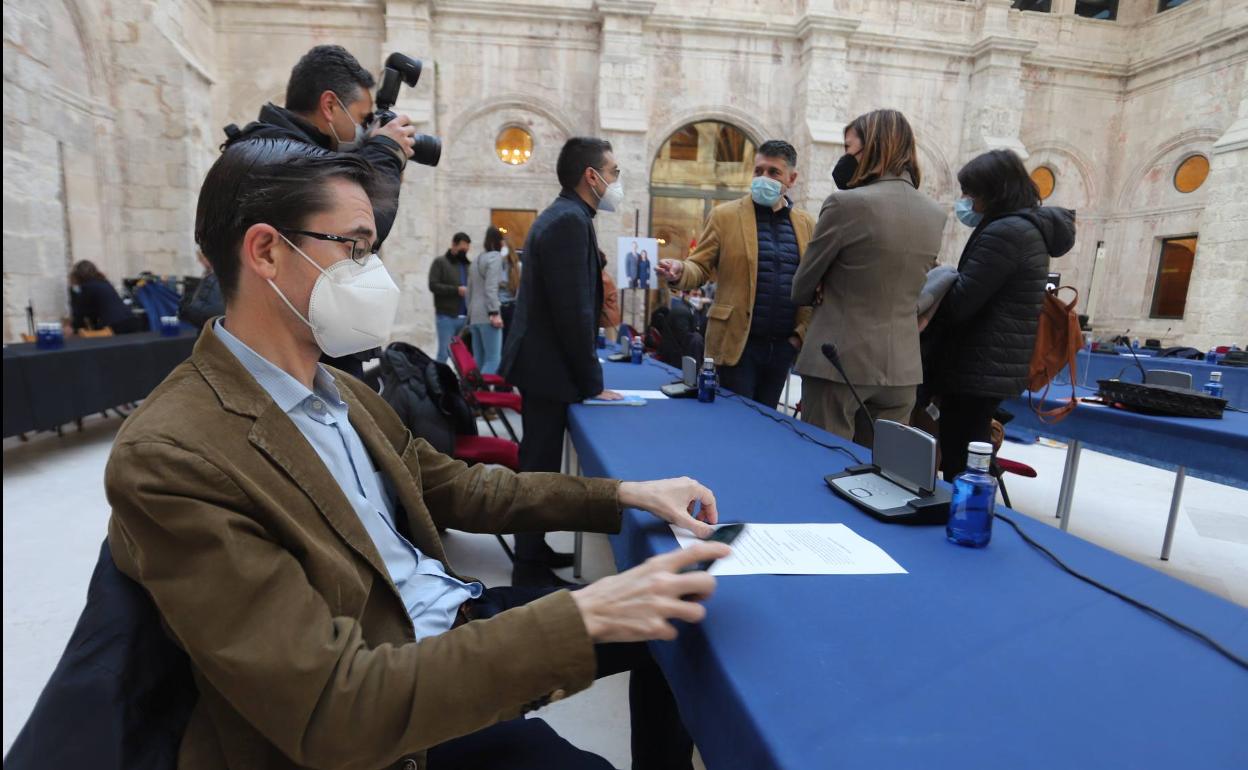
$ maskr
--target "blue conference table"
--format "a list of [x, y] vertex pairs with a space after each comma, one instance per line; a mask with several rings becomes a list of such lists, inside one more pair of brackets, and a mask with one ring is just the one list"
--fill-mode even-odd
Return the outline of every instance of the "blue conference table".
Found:
[[[880, 524], [829, 492], [822, 477], [851, 463], [848, 457], [813, 444], [735, 400], [720, 398], [710, 405], [690, 400], [652, 401], [641, 407], [574, 406], [570, 415], [570, 440], [585, 475], [643, 479], [688, 474], [714, 489], [725, 521], [840, 522], [887, 550], [910, 574], [846, 576], [742, 576], [721, 578], [704, 624], [684, 627], [677, 641], [652, 644], [708, 768], [809, 770], [813, 768], [991, 768], [1158, 767], [1242, 768], [1248, 765], [1248, 735], [1241, 716], [1248, 713], [1248, 673], [1189, 635], [1062, 572], [999, 521], [990, 547], [973, 551], [948, 544], [940, 528]], [[1018, 514], [1018, 526], [1075, 568], [1195, 626], [1243, 657], [1248, 655], [1248, 610]], [[621, 571], [677, 546], [668, 528], [648, 514], [629, 509], [612, 545]], [[608, 387], [651, 390], [676, 374], [649, 361], [645, 365], [603, 364]], [[852, 446], [812, 427], [793, 423], [825, 443]]]
[[[1189, 418], [1148, 415], [1083, 402], [1064, 419], [1054, 425], [1039, 422], [1025, 394], [1002, 405], [1016, 417], [1006, 426], [1007, 434], [1040, 435], [1061, 438], [1069, 443], [1056, 512], [1064, 531], [1070, 526], [1070, 513], [1082, 450], [1085, 444], [1111, 455], [1176, 472], [1168, 520], [1160, 558], [1167, 561], [1170, 554], [1185, 481], [1187, 475], [1248, 490], [1248, 414], [1227, 410], [1221, 419]], [[1069, 386], [1054, 385], [1044, 406], [1049, 409], [1070, 396]], [[1077, 387], [1075, 392], [1080, 399], [1095, 396], [1096, 388]]]
[[[1169, 370], [1191, 374], [1194, 389], [1199, 390], [1209, 379], [1210, 372], [1221, 371], [1225, 398], [1233, 405], [1248, 410], [1248, 367], [1238, 367], [1207, 363], [1202, 360], [1171, 358], [1158, 358], [1140, 353], [1139, 364], [1146, 370]], [[1119, 356], [1083, 351], [1078, 354], [1077, 382], [1095, 388], [1097, 380], [1117, 378], [1135, 382], [1143, 381], [1134, 357], [1127, 353]], [[1070, 378], [1064, 370], [1058, 377], [1068, 383]], [[1054, 391], [1060, 390], [1054, 385]]]

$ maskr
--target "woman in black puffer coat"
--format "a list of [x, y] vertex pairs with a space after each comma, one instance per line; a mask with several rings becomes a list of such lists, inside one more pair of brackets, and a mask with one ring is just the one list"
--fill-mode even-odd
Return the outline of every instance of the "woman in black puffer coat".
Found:
[[960, 258], [957, 279], [946, 293], [927, 333], [933, 336], [932, 356], [928, 363], [929, 390], [940, 395], [940, 441], [943, 476], [949, 481], [965, 468], [969, 442], [990, 440], [991, 421], [1002, 400], [1020, 395], [1026, 386], [1051, 258], [1068, 253], [1075, 241], [1075, 213], [1067, 208], [1041, 207], [1039, 193], [1018, 156], [1010, 150], [994, 150], [976, 157], [957, 173], [963, 196], [957, 203], [958, 219], [975, 229]]

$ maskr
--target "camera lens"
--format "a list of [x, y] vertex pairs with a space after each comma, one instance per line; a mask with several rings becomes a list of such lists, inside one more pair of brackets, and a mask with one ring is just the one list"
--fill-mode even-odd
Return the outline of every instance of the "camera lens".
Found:
[[410, 160], [426, 166], [438, 166], [442, 149], [440, 140], [436, 137], [431, 135], [417, 134], [414, 138], [414, 151]]

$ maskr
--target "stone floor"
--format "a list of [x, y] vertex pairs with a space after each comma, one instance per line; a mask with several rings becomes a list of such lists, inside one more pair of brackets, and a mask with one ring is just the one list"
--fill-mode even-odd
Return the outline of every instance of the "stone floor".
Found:
[[[79, 613], [109, 513], [100, 479], [119, 420], [92, 418], [81, 433], [43, 434], [24, 444], [12, 438], [4, 441], [3, 518], [3, 743], [6, 753], [56, 662]], [[1248, 492], [1189, 478], [1170, 562], [1159, 560], [1173, 474], [1085, 450], [1072, 512], [1072, 533], [1248, 607]], [[601, 681], [588, 691], [539, 713], [577, 745], [603, 755], [617, 767], [629, 766], [626, 674]], [[1052, 446], [1006, 444], [1003, 455], [1032, 465], [1040, 472], [1037, 479], [1010, 478], [1007, 483], [1016, 509], [1056, 526], [1053, 516], [1065, 450]], [[509, 580], [507, 558], [493, 537], [450, 532], [446, 548], [456, 566], [495, 586]], [[586, 578], [592, 579], [615, 571], [612, 556], [605, 537], [586, 536]], [[571, 549], [571, 536], [565, 533], [550, 536], [557, 549]]]

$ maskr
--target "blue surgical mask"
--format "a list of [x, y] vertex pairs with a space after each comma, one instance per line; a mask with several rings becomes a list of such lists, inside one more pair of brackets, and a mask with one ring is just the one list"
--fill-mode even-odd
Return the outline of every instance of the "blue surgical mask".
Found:
[[761, 206], [772, 207], [781, 197], [784, 188], [778, 181], [763, 176], [753, 177], [751, 185], [751, 196], [754, 202]]
[[983, 214], [973, 210], [973, 202], [971, 198], [967, 197], [961, 197], [955, 203], [955, 216], [965, 225], [972, 228], [977, 227], [983, 219]]

